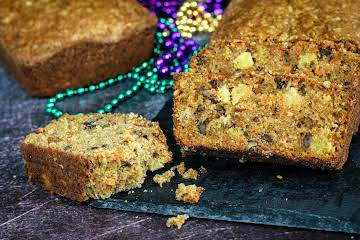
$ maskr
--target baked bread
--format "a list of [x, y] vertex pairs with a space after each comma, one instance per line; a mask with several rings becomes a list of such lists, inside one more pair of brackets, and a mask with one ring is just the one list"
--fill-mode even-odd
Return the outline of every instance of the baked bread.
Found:
[[351, 139], [359, 124], [359, 90], [360, 51], [352, 41], [309, 41], [295, 40], [290, 42], [259, 39], [253, 40], [216, 41], [193, 58], [190, 64], [190, 72], [175, 75], [174, 109], [174, 135], [184, 154], [202, 154], [234, 157], [240, 159], [247, 155], [246, 160], [302, 165], [325, 169], [341, 169], [347, 158]]
[[360, 44], [360, 1], [356, 0], [344, 0], [340, 1], [336, 0], [232, 0], [227, 8], [223, 17], [217, 29], [212, 38], [212, 41], [220, 40], [241, 39], [251, 36], [256, 36], [263, 39], [268, 38], [283, 40], [302, 39], [306, 39], [310, 38], [320, 40], [326, 39], [329, 40], [352, 40]]
[[51, 1], [17, 0], [3, 0], [0, 5], [0, 61], [14, 76], [29, 94], [36, 96], [49, 96], [62, 90], [93, 84], [115, 75], [127, 72], [151, 56], [156, 28], [157, 20], [149, 11], [134, 0], [93, 0], [71, 1], [55, 0]]
[[147, 170], [153, 171], [163, 167], [165, 163], [170, 162], [173, 155], [168, 150], [165, 138], [158, 124], [147, 120], [134, 114], [125, 115], [119, 114], [90, 114], [77, 116], [65, 115], [58, 120], [54, 120], [48, 125], [27, 136], [21, 145], [25, 168], [29, 180], [40, 183], [47, 190], [71, 199], [79, 201], [85, 201], [91, 198], [97, 199], [106, 198], [114, 193], [140, 187], [144, 181]]
[[204, 188], [200, 186], [196, 186], [195, 184], [187, 185], [183, 184], [185, 183], [181, 183], [179, 184], [178, 184], [175, 195], [175, 197], [177, 201], [181, 201], [185, 203], [192, 203], [190, 204], [198, 203], [202, 194], [205, 190]]
[[181, 229], [181, 228], [185, 222], [189, 217], [188, 215], [184, 214], [182, 215], [176, 215], [178, 216], [168, 218], [166, 222], [166, 226], [169, 228], [173, 226], [176, 227], [178, 228], [176, 229]]
[[299, 0], [276, 0], [259, 1], [232, 0], [208, 46], [190, 62], [190, 72], [175, 75], [174, 109], [174, 135], [184, 154], [199, 154], [236, 157], [242, 160], [261, 161], [310, 166], [314, 168], [331, 169], [341, 169], [346, 161], [352, 136], [356, 131], [360, 121], [359, 77], [360, 61], [359, 55], [360, 25], [360, 2], [356, 0], [321, 0], [317, 1]]
[[358, 45], [352, 41], [306, 40], [280, 41], [269, 38], [261, 41], [260, 38], [253, 37], [250, 39], [225, 41], [215, 41], [208, 47], [203, 49], [202, 52], [191, 60], [190, 67], [192, 73], [207, 74], [215, 74], [232, 75], [246, 72], [249, 73], [279, 73], [288, 75], [292, 74], [315, 79], [324, 82], [324, 84], [338, 83], [342, 85], [351, 85], [354, 81], [360, 77], [359, 71], [360, 59], [360, 49]]

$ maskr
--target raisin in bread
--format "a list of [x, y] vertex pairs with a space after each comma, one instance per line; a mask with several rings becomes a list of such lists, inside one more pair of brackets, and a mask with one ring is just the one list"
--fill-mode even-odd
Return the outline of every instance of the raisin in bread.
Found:
[[153, 171], [163, 167], [165, 163], [171, 161], [172, 155], [168, 150], [165, 138], [158, 124], [147, 120], [134, 114], [127, 115], [117, 114], [91, 114], [76, 116], [65, 115], [58, 120], [54, 120], [44, 128], [40, 128], [35, 132], [28, 135], [22, 143], [21, 147], [27, 176], [32, 181], [39, 182], [47, 190], [78, 201], [84, 201], [90, 198], [106, 198], [114, 193], [140, 187], [144, 181], [147, 170]]

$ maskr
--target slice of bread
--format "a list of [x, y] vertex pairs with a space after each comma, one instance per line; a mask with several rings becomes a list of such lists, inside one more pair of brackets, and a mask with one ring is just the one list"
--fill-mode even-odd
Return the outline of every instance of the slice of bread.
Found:
[[224, 41], [214, 42], [193, 59], [190, 65], [190, 72], [175, 75], [174, 109], [174, 133], [177, 141], [185, 154], [200, 154], [227, 156], [239, 158], [249, 155], [245, 160], [302, 165], [325, 169], [341, 169], [347, 158], [351, 139], [359, 124], [359, 68], [359, 52], [351, 42], [320, 42], [302, 41], [282, 42], [245, 39], [241, 41]]
[[22, 143], [21, 147], [23, 155], [26, 174], [31, 181], [40, 182], [45, 189], [63, 196], [79, 201], [84, 201], [90, 199], [106, 198], [113, 194], [118, 192], [140, 187], [144, 181], [147, 170], [153, 171], [163, 167], [165, 163], [170, 162], [172, 158], [172, 154], [168, 149], [165, 138], [158, 124], [147, 120], [134, 114], [125, 115], [121, 114], [90, 114], [75, 116], [65, 115], [58, 120], [54, 120], [44, 128], [40, 128], [34, 133], [29, 134]]

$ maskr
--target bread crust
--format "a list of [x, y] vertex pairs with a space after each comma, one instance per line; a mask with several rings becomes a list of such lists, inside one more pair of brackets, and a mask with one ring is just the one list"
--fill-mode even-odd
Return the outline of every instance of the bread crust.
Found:
[[340, 40], [344, 39], [348, 40], [352, 40], [360, 44], [360, 2], [356, 0], [345, 0], [340, 2], [336, 0], [318, 0], [314, 1], [294, 0], [268, 0], [264, 1], [252, 0], [232, 0], [227, 8], [219, 26], [212, 37], [212, 41], [236, 39], [241, 39], [248, 37], [256, 36], [260, 38], [277, 38], [283, 40], [287, 40], [306, 38], [310, 38], [318, 40]]
[[87, 201], [89, 198], [86, 194], [84, 187], [90, 180], [89, 176], [90, 172], [89, 161], [78, 155], [63, 152], [55, 149], [45, 148], [31, 144], [27, 144], [23, 142], [21, 145], [21, 150], [23, 154], [24, 163], [26, 175], [27, 175], [30, 181], [39, 182], [46, 190], [77, 201]]
[[[0, 8], [0, 13], [5, 12], [0, 19], [0, 61], [30, 95], [37, 96], [49, 96], [67, 89], [90, 85], [105, 80], [109, 77], [128, 72], [134, 67], [141, 64], [145, 60], [151, 57], [157, 22], [156, 17], [149, 12], [134, 0], [127, 0], [123, 2], [112, 1], [76, 1], [66, 4], [61, 1], [55, 1], [48, 5], [44, 4], [37, 7], [39, 16], [48, 10], [56, 15], [52, 17], [46, 15], [42, 18], [28, 13], [23, 1], [6, 1]], [[63, 6], [69, 12], [77, 12], [68, 20], [56, 12], [61, 11]], [[41, 27], [37, 30], [29, 31], [26, 24], [28, 20]], [[16, 10], [21, 14], [27, 15], [22, 18], [18, 16], [13, 19], [10, 17], [17, 14]], [[88, 9], [95, 12], [92, 16], [84, 14]], [[53, 29], [46, 28], [47, 21], [49, 25], [53, 25]], [[106, 18], [113, 18], [119, 21], [114, 22]], [[117, 9], [116, 13], [111, 12], [111, 8]], [[98, 23], [104, 22], [102, 28]], [[22, 45], [25, 40], [28, 45]], [[105, 15], [108, 10], [110, 15]], [[24, 27], [20, 23], [24, 21]]]

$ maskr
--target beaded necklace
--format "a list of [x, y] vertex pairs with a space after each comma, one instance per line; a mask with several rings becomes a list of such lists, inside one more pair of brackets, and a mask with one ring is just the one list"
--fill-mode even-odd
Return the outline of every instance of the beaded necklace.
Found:
[[181, 1], [139, 0], [139, 2], [148, 8], [159, 17], [153, 52], [153, 57], [134, 68], [131, 72], [117, 76], [87, 87], [82, 87], [75, 89], [69, 89], [50, 98], [49, 98], [45, 108], [45, 112], [53, 117], [58, 118], [65, 113], [57, 107], [57, 103], [67, 98], [75, 96], [79, 96], [101, 90], [124, 81], [132, 81], [133, 85], [109, 101], [95, 111], [99, 113], [105, 113], [112, 112], [115, 107], [138, 92], [142, 87], [151, 93], [163, 93], [172, 88], [174, 81], [172, 77], [172, 73], [177, 72], [188, 72], [189, 68], [189, 61], [193, 55], [198, 53], [202, 47], [197, 44], [192, 38], [194, 32], [212, 32], [217, 25], [223, 12], [222, 7], [222, 0], [185, 1], [181, 7]]

